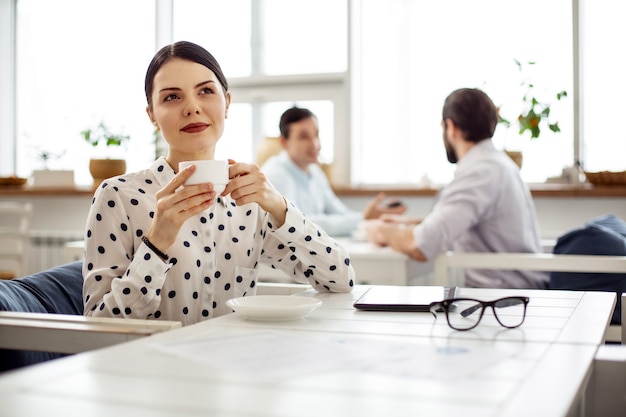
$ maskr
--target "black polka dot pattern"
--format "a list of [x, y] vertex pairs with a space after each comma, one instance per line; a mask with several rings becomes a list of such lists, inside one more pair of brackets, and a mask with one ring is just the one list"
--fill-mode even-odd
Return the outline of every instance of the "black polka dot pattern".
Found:
[[165, 251], [170, 261], [164, 262], [141, 241], [141, 237], [150, 230], [153, 219], [157, 218], [155, 193], [173, 178], [174, 172], [162, 157], [148, 170], [107, 180], [107, 185], [97, 189], [89, 213], [86, 234], [86, 259], [83, 272], [85, 279], [85, 315], [176, 320], [186, 325], [232, 312], [226, 305], [227, 299], [255, 294], [259, 262], [266, 263], [289, 274], [299, 281], [311, 283], [317, 291], [348, 292], [354, 284], [354, 273], [346, 251], [291, 205], [288, 210], [285, 225], [279, 225], [275, 219], [255, 204], [237, 206], [229, 196], [217, 198], [212, 207], [183, 224], [173, 245]]

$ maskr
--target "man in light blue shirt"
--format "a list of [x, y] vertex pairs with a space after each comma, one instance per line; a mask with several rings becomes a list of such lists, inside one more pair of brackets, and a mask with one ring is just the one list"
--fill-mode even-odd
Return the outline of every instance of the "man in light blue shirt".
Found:
[[[507, 252], [542, 253], [539, 230], [533, 199], [527, 186], [521, 179], [518, 168], [509, 157], [495, 148], [491, 140], [497, 123], [497, 111], [491, 99], [482, 91], [475, 89], [459, 89], [450, 94], [444, 104], [442, 120], [444, 143], [449, 162], [458, 164], [453, 180], [441, 193], [433, 210], [418, 224], [407, 224], [397, 218], [393, 221], [370, 221], [366, 226], [368, 239], [380, 245], [389, 246], [420, 261], [430, 260], [448, 249], [463, 252]], [[546, 288], [548, 280], [548, 274], [537, 271], [495, 270], [466, 270], [465, 285], [473, 287], [522, 288]]]
[[317, 163], [320, 150], [319, 130], [316, 116], [308, 109], [293, 107], [283, 113], [279, 125], [281, 135], [280, 140], [283, 149], [281, 153], [268, 159], [261, 167], [266, 176], [279, 192], [298, 207], [306, 216], [332, 236], [350, 236], [356, 229], [358, 224], [366, 219], [374, 219], [385, 213], [400, 214], [407, 210], [405, 206], [394, 200], [384, 203], [386, 197], [382, 192], [360, 212], [348, 208], [334, 193], [325, 174]]

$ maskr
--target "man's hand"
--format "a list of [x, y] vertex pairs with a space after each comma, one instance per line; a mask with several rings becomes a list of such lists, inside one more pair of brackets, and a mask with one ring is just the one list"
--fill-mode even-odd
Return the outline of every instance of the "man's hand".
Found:
[[395, 199], [385, 202], [386, 198], [385, 193], [379, 193], [376, 198], [367, 205], [364, 210], [363, 215], [366, 220], [379, 218], [382, 214], [394, 214], [399, 215], [403, 213], [407, 210], [407, 207], [399, 201]]
[[386, 222], [382, 220], [369, 220], [365, 222], [365, 228], [367, 239], [371, 242], [380, 246], [388, 246], [397, 251], [404, 253], [408, 256], [418, 261], [426, 261], [427, 259], [415, 243], [413, 235], [413, 227], [407, 227], [403, 224], [399, 224], [390, 222]]
[[423, 221], [421, 218], [413, 217], [406, 216], [401, 214], [397, 214], [383, 213], [378, 219], [391, 223], [401, 224], [409, 226], [414, 226], [419, 224]]

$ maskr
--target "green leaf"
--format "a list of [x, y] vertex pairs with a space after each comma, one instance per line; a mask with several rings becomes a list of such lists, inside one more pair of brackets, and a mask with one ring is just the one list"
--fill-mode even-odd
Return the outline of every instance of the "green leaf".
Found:
[[539, 126], [534, 126], [536, 127], [531, 128], [531, 139], [536, 138], [538, 138], [540, 134], [540, 130]]
[[131, 137], [127, 135], [118, 135], [111, 133], [111, 132], [102, 121], [101, 121], [94, 130], [88, 129], [81, 131], [81, 134], [85, 140], [93, 146], [96, 147], [101, 143], [105, 144], [105, 146], [120, 146]]

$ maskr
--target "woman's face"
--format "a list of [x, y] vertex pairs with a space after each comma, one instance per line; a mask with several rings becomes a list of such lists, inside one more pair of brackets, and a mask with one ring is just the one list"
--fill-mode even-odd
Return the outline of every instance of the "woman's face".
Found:
[[169, 154], [181, 160], [188, 159], [206, 159], [213, 158], [216, 144], [223, 132], [225, 120], [230, 102], [230, 94], [224, 92], [222, 87], [214, 73], [203, 65], [190, 61], [178, 58], [172, 58], [159, 69], [154, 78], [152, 97], [152, 109], [148, 108], [147, 111], [153, 124], [158, 128], [169, 145]]

